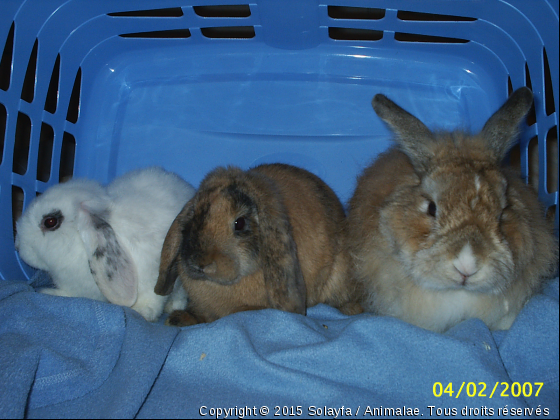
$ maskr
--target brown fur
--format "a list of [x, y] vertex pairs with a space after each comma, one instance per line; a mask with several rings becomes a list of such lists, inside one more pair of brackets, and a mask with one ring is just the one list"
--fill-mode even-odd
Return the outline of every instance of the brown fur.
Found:
[[[522, 182], [518, 174], [499, 164], [516, 134], [516, 127], [531, 103], [521, 89], [512, 100], [507, 102], [487, 123], [482, 133], [473, 137], [460, 132], [434, 134], [424, 127], [416, 138], [415, 134], [421, 122], [392, 103], [385, 105], [386, 98], [374, 103], [374, 109], [396, 130], [398, 146], [380, 155], [358, 180], [357, 188], [349, 204], [349, 244], [355, 265], [355, 275], [365, 288], [363, 308], [385, 315], [391, 315], [435, 331], [443, 331], [466, 318], [479, 317], [492, 329], [508, 328], [525, 303], [557, 269], [558, 245], [552, 226], [543, 216], [544, 212], [533, 189]], [[475, 264], [480, 273], [470, 275], [462, 282], [453, 264], [460, 260]], [[428, 202], [436, 203], [436, 216], [429, 215]], [[462, 253], [469, 254], [466, 258], [459, 257]]]
[[[219, 168], [210, 173], [202, 183], [198, 193], [185, 207], [172, 226], [164, 245], [156, 293], [166, 294], [172, 289], [175, 278], [180, 278], [187, 293], [189, 302], [187, 310], [193, 317], [178, 313], [172, 314], [168, 323], [175, 325], [189, 325], [195, 322], [208, 322], [238, 311], [263, 308], [275, 308], [305, 314], [305, 308], [321, 303], [327, 303], [348, 313], [361, 312], [349, 274], [351, 259], [344, 246], [346, 221], [342, 205], [332, 190], [319, 178], [303, 169], [281, 164], [263, 165], [245, 172], [235, 168]], [[194, 274], [187, 261], [196, 255], [198, 265], [208, 267], [203, 275]], [[237, 234], [231, 226], [240, 216], [245, 219], [247, 233]]]

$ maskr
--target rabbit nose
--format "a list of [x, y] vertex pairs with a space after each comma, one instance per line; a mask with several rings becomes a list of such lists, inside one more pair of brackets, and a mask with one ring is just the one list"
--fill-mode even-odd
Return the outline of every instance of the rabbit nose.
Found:
[[455, 268], [459, 273], [461, 276], [462, 280], [461, 285], [464, 286], [466, 285], [467, 281], [472, 275], [476, 274], [477, 271], [470, 273], [472, 272], [464, 272], [459, 269], [456, 266]]
[[469, 277], [470, 277], [478, 272], [477, 260], [472, 250], [471, 246], [467, 243], [462, 249], [457, 257], [453, 262], [453, 266], [462, 277], [462, 285], [465, 285]]
[[207, 274], [213, 270], [215, 271], [216, 270], [215, 253], [209, 253], [209, 254], [202, 256], [198, 258], [197, 265], [199, 269]]
[[201, 266], [202, 271], [206, 274], [209, 275], [211, 275], [216, 274], [217, 270], [217, 266], [216, 262], [213, 262], [205, 266]]
[[200, 274], [209, 275], [215, 275], [218, 269], [215, 259], [214, 255], [208, 255], [202, 256], [198, 256], [193, 256], [189, 258], [188, 265], [190, 266], [192, 271]]

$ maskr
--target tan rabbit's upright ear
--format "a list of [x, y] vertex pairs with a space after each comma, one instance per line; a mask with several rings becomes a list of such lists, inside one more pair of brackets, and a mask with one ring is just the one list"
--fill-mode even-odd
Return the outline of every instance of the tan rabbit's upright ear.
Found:
[[506, 102], [489, 119], [484, 126], [481, 133], [486, 142], [487, 146], [494, 152], [498, 161], [502, 160], [510, 149], [516, 142], [520, 123], [529, 111], [533, 102], [533, 95], [530, 89], [526, 87], [522, 87], [513, 92]]
[[162, 296], [169, 295], [173, 290], [176, 281], [179, 275], [178, 264], [180, 263], [179, 252], [181, 248], [183, 236], [182, 235], [182, 229], [186, 216], [190, 209], [189, 201], [173, 222], [167, 234], [163, 244], [160, 263], [158, 280], [154, 289], [155, 293]]
[[379, 117], [388, 124], [396, 136], [394, 141], [399, 145], [401, 149], [410, 159], [415, 169], [421, 172], [425, 172], [430, 161], [434, 154], [433, 149], [435, 145], [435, 137], [431, 130], [417, 118], [402, 108], [382, 94], [376, 94], [372, 101], [372, 107]]
[[279, 195], [270, 194], [266, 199], [267, 203], [259, 203], [259, 255], [269, 302], [272, 308], [306, 315], [306, 288], [297, 253], [297, 248], [292, 235], [292, 229], [286, 211]]

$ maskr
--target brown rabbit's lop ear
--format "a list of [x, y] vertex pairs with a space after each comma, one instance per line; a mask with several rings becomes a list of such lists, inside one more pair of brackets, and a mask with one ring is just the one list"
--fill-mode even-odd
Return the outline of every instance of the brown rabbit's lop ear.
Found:
[[502, 107], [492, 115], [483, 127], [481, 134], [487, 145], [495, 154], [498, 161], [502, 160], [510, 149], [516, 142], [520, 124], [531, 108], [533, 101], [533, 95], [530, 89], [525, 86], [514, 91]]
[[172, 224], [166, 236], [162, 249], [158, 279], [154, 291], [156, 294], [164, 296], [170, 294], [173, 290], [176, 281], [179, 275], [178, 264], [180, 264], [179, 254], [182, 244], [183, 237], [182, 232], [183, 227], [188, 215], [192, 208], [192, 203], [189, 201], [175, 219]]
[[433, 148], [435, 141], [434, 134], [417, 118], [402, 108], [382, 94], [376, 94], [372, 101], [372, 106], [377, 115], [388, 124], [396, 136], [395, 141], [400, 145], [401, 149], [410, 159], [415, 169], [424, 172], [427, 170], [427, 166], [429, 162], [434, 155]]
[[297, 247], [292, 234], [292, 228], [282, 201], [280, 193], [273, 191], [267, 193], [266, 203], [258, 203], [259, 245], [259, 255], [269, 302], [272, 308], [306, 315], [306, 288], [297, 253]]

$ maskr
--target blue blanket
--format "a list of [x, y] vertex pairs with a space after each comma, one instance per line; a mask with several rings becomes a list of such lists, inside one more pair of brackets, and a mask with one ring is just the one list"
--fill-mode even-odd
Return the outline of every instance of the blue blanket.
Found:
[[370, 418], [380, 416], [397, 417], [408, 414], [427, 417], [495, 416], [559, 417], [559, 284], [557, 278], [528, 303], [509, 331], [490, 332], [481, 321], [474, 319], [463, 322], [444, 334], [434, 334], [389, 317], [378, 317], [367, 314], [348, 317], [325, 305], [309, 308], [307, 317], [273, 310], [238, 313], [209, 324], [180, 328], [148, 323], [130, 308], [84, 299], [56, 297], [37, 293], [28, 283], [0, 281], [0, 417], [106, 417], [173, 418], [177, 417], [232, 418], [276, 417], [338, 417]]

